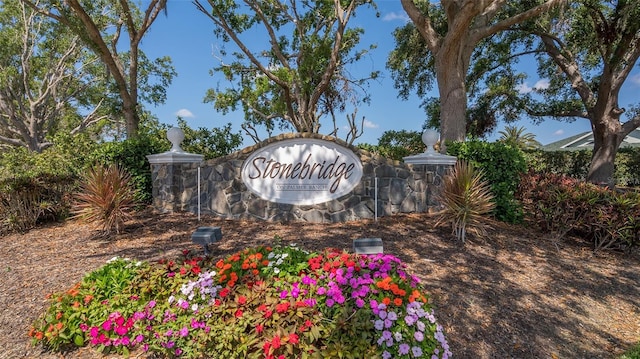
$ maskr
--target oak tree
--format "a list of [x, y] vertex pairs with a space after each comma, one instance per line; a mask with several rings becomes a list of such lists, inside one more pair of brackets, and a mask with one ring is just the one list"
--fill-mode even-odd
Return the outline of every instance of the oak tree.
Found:
[[[298, 1], [294, 0], [266, 1], [254, 0], [235, 1], [195, 0], [196, 7], [214, 23], [214, 34], [226, 44], [234, 48], [230, 54], [225, 47], [220, 48], [220, 65], [213, 70], [221, 74], [230, 85], [225, 89], [210, 89], [205, 100], [213, 103], [216, 109], [225, 112], [242, 108], [245, 118], [244, 129], [255, 141], [259, 140], [258, 128], [264, 128], [269, 135], [276, 129], [292, 129], [298, 132], [319, 133], [322, 118], [326, 116], [333, 120], [333, 128], [329, 134], [336, 135], [338, 130], [337, 116], [351, 106], [356, 107], [369, 99], [366, 89], [367, 81], [378, 76], [375, 70], [360, 78], [350, 76], [349, 67], [364, 56], [371, 48], [357, 49], [363, 29], [349, 26], [349, 22], [363, 6], [374, 6], [367, 0]], [[351, 142], [362, 132], [353, 129], [359, 125], [355, 111], [347, 115], [351, 129], [347, 141]]]
[[[435, 73], [430, 75], [422, 73], [423, 78], [412, 85], [431, 87], [434, 79], [438, 83], [441, 135], [443, 140], [461, 141], [465, 139], [467, 108], [467, 96], [466, 79], [469, 69], [473, 52], [482, 41], [517, 24], [538, 16], [564, 1], [563, 0], [529, 1], [524, 3], [501, 0], [443, 0], [437, 3], [408, 0], [401, 0], [402, 5], [412, 22], [409, 29], [417, 31], [424, 42], [425, 52], [424, 62], [431, 64]], [[399, 66], [410, 72], [410, 64], [399, 61]], [[513, 13], [509, 9], [524, 6], [524, 10]], [[401, 87], [404, 79], [396, 76], [396, 84]], [[445, 151], [445, 145], [440, 150]]]
[[[120, 110], [124, 118], [127, 136], [132, 138], [137, 135], [140, 119], [139, 87], [140, 77], [140, 45], [143, 38], [159, 14], [166, 10], [167, 0], [150, 0], [144, 12], [133, 3], [127, 0], [106, 0], [90, 1], [86, 0], [44, 1], [21, 0], [36, 10], [58, 21], [80, 37], [84, 42], [102, 61], [113, 81], [120, 101]], [[155, 65], [154, 69], [163, 85], [154, 89], [162, 92], [171, 81], [175, 73], [167, 58], [151, 62]], [[120, 41], [123, 31], [127, 36], [127, 41]]]

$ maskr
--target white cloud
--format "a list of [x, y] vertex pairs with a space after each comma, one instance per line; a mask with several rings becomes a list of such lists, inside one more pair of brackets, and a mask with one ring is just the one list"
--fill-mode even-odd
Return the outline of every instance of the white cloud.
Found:
[[640, 86], [640, 74], [637, 74], [631, 77], [631, 82], [636, 85]]
[[365, 120], [364, 123], [364, 128], [379, 128], [379, 125], [372, 122], [368, 120]]
[[533, 88], [536, 90], [543, 90], [548, 89], [550, 85], [550, 81], [547, 79], [541, 79], [534, 84]]
[[527, 83], [524, 83], [517, 85], [515, 89], [519, 92], [517, 93], [524, 94], [531, 93], [533, 90], [533, 88], [529, 86], [528, 85]]
[[555, 136], [560, 136], [564, 135], [565, 131], [562, 129], [560, 129], [556, 131], [552, 134]]
[[408, 16], [404, 13], [391, 12], [386, 14], [382, 17], [382, 20], [388, 22], [392, 21], [396, 21], [409, 22], [410, 20]]
[[186, 109], [180, 109], [174, 114], [177, 116], [183, 118], [193, 118], [195, 117], [193, 113], [190, 110]]
[[538, 80], [531, 88], [527, 82], [517, 85], [515, 89], [521, 94], [527, 94], [536, 91], [544, 90], [549, 88], [550, 84], [549, 80], [547, 79], [540, 79], [542, 80]]

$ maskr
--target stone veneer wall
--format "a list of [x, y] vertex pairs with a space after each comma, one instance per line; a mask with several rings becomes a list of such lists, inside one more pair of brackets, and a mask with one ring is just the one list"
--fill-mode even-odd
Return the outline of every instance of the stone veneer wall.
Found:
[[[345, 142], [328, 136], [307, 134], [283, 134], [224, 157], [198, 163], [172, 164], [152, 164], [153, 203], [156, 208], [164, 212], [186, 211], [196, 213], [198, 209], [197, 173], [200, 165], [201, 187], [201, 214], [212, 214], [231, 219], [249, 219], [275, 221], [342, 222], [351, 220], [375, 218], [375, 178], [377, 178], [378, 196], [378, 217], [387, 216], [400, 213], [412, 213], [431, 212], [437, 205], [434, 196], [440, 188], [442, 176], [453, 166], [445, 165], [411, 165], [383, 158], [349, 145]], [[333, 141], [354, 151], [361, 160], [363, 167], [363, 175], [359, 184], [348, 194], [340, 198], [316, 205], [295, 205], [269, 202], [258, 197], [247, 189], [241, 178], [241, 169], [244, 161], [252, 152], [273, 142], [292, 138], [316, 138]]]

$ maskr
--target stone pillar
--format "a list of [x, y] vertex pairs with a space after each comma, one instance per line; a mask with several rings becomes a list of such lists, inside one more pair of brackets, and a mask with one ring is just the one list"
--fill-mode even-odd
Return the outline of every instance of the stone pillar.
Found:
[[147, 157], [151, 166], [152, 178], [152, 186], [153, 206], [161, 212], [174, 212], [186, 210], [189, 199], [185, 199], [183, 195], [187, 178], [183, 173], [194, 165], [201, 163], [203, 159], [203, 155], [187, 153], [181, 149], [180, 144], [184, 138], [184, 134], [182, 130], [174, 127], [167, 131], [167, 137], [172, 144], [172, 148], [168, 151], [163, 153], [148, 155]]
[[423, 167], [424, 169], [425, 182], [427, 187], [425, 193], [425, 211], [430, 212], [439, 209], [440, 204], [436, 200], [436, 195], [442, 191], [442, 177], [451, 171], [457, 162], [457, 157], [438, 153], [434, 148], [440, 137], [438, 132], [431, 129], [426, 129], [422, 135], [422, 139], [426, 147], [426, 151], [420, 154], [404, 157], [404, 162], [412, 165], [416, 168]]

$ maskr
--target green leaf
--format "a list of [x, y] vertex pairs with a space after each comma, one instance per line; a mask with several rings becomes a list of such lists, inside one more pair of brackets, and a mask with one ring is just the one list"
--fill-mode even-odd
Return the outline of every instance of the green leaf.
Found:
[[84, 345], [84, 337], [80, 335], [75, 335], [73, 340], [75, 345], [79, 347], [85, 346]]

